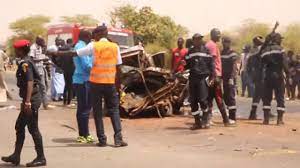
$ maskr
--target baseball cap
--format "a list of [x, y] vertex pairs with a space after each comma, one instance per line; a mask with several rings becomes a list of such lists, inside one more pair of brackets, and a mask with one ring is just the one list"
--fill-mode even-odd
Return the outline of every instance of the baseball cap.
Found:
[[203, 38], [204, 36], [198, 33], [194, 34], [192, 38], [194, 39], [197, 38]]

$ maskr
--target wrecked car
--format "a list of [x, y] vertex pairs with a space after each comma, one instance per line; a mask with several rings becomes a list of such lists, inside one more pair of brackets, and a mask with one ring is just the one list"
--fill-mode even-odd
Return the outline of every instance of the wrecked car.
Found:
[[187, 74], [180, 74], [172, 75], [169, 70], [163, 68], [165, 65], [165, 52], [160, 52], [152, 55], [146, 54], [142, 46], [137, 46], [121, 51], [123, 63], [121, 67], [121, 91], [122, 89], [120, 104], [121, 114], [131, 117], [144, 116], [156, 114], [160, 117], [169, 116], [179, 111], [179, 110], [182, 105], [187, 93]]

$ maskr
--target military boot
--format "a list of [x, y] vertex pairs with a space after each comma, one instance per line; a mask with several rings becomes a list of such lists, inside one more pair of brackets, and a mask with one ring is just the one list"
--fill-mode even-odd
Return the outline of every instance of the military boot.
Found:
[[229, 110], [229, 119], [235, 121], [236, 121], [236, 111], [234, 108], [233, 110]]
[[231, 123], [230, 122], [225, 109], [223, 110], [220, 109], [223, 121], [225, 127], [235, 126], [233, 125], [235, 124]]
[[264, 117], [263, 124], [265, 125], [269, 125], [270, 115], [270, 110], [265, 110], [264, 108]]
[[256, 110], [257, 112], [257, 107], [252, 107], [249, 118], [249, 120], [257, 120], [257, 115]]
[[13, 154], [11, 155], [6, 157], [2, 157], [1, 160], [8, 163], [11, 163], [16, 166], [20, 165], [20, 156], [16, 155], [18, 154]]
[[283, 125], [284, 125], [283, 118], [284, 111], [278, 111], [277, 124], [278, 126]]
[[26, 167], [37, 167], [46, 166], [47, 165], [46, 160], [45, 158], [40, 158], [39, 157], [35, 158], [32, 162], [26, 164]]
[[203, 112], [203, 119], [202, 117], [203, 121], [203, 128], [205, 129], [209, 129], [210, 127], [209, 112]]
[[210, 125], [214, 125], [214, 124], [212, 120], [213, 114], [212, 115], [212, 111], [210, 108], [208, 111], [208, 122]]
[[202, 122], [200, 116], [201, 115], [196, 115], [195, 117], [194, 115], [195, 123], [190, 129], [193, 130], [197, 130], [202, 128]]
[[10, 163], [16, 166], [20, 165], [20, 155], [14, 153], [14, 154], [11, 155], [6, 157], [2, 157], [1, 160], [4, 162]]
[[6, 157], [2, 157], [1, 160], [8, 163], [12, 163], [13, 165], [18, 166], [20, 163], [20, 157], [23, 146], [23, 142], [19, 142], [18, 140], [18, 136], [17, 139], [15, 146], [15, 150], [13, 154], [11, 155]]
[[44, 153], [43, 144], [42, 138], [39, 132], [35, 132], [32, 134], [35, 145], [35, 151], [36, 149], [37, 157], [31, 162], [26, 164], [27, 167], [35, 167], [46, 166], [46, 161]]
[[35, 167], [46, 166], [47, 164], [44, 154], [43, 147], [41, 146], [36, 146], [37, 157], [31, 162], [26, 164], [26, 167]]

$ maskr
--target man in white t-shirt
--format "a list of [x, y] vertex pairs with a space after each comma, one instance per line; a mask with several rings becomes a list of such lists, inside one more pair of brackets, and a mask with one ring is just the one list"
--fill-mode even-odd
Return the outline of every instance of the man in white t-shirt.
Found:
[[242, 98], [243, 96], [244, 98], [246, 89], [247, 89], [248, 93], [248, 97], [252, 97], [253, 93], [253, 83], [251, 79], [249, 73], [248, 75], [247, 67], [249, 56], [250, 51], [251, 49], [251, 45], [246, 45], [243, 49], [243, 54], [242, 52], [241, 57], [240, 72], [242, 83]]

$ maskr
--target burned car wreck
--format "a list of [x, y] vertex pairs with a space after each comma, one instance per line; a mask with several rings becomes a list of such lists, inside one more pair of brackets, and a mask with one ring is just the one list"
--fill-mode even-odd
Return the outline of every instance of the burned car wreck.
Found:
[[120, 104], [121, 115], [129, 117], [150, 116], [156, 114], [160, 117], [170, 116], [171, 115], [179, 112], [187, 93], [187, 74], [180, 74], [172, 75], [169, 70], [163, 68], [165, 64], [165, 52], [161, 52], [151, 55], [146, 54], [143, 48], [144, 47], [136, 46], [121, 52], [123, 63], [121, 67], [121, 91], [122, 89]]

